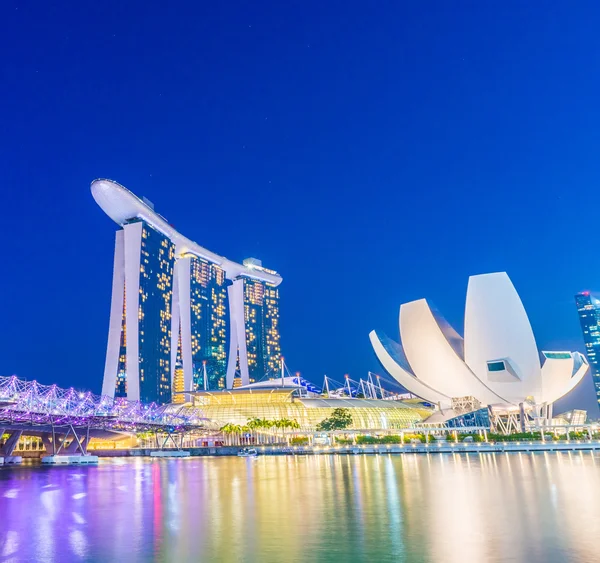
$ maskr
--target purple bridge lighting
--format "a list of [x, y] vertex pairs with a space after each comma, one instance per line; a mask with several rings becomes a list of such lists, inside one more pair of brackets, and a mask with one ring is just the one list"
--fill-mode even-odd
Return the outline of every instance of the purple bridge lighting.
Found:
[[165, 443], [169, 438], [176, 444], [175, 437], [191, 432], [202, 432], [216, 429], [211, 421], [204, 418], [201, 410], [194, 407], [177, 404], [158, 405], [154, 403], [145, 404], [120, 398], [115, 399], [73, 389], [63, 389], [55, 385], [42, 385], [35, 381], [24, 381], [15, 376], [5, 377], [0, 376], [0, 435], [9, 432], [10, 436], [0, 451], [0, 455], [10, 456], [22, 434], [41, 437], [48, 453], [59, 453], [64, 446], [64, 452], [85, 454], [90, 438], [114, 438], [121, 435], [143, 432], [152, 432], [166, 436]]

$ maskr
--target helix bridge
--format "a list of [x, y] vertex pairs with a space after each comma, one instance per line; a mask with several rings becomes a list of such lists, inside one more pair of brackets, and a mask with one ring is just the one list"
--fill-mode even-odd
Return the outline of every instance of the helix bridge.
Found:
[[0, 433], [9, 432], [18, 439], [22, 434], [42, 437], [45, 442], [56, 444], [69, 438], [79, 446], [79, 450], [84, 451], [84, 444], [94, 437], [104, 438], [144, 432], [148, 432], [171, 438], [189, 433], [202, 433], [217, 430], [214, 423], [204, 418], [201, 409], [189, 405], [175, 404], [147, 404], [78, 391], [72, 388], [64, 389], [54, 385], [43, 385], [35, 381], [26, 381], [14, 376], [0, 376]]

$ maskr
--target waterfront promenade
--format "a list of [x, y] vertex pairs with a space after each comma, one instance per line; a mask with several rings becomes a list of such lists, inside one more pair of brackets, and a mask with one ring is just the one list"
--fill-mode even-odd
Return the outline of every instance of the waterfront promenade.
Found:
[[[569, 441], [534, 441], [485, 443], [453, 442], [437, 442], [429, 444], [392, 444], [360, 445], [316, 446], [290, 446], [282, 445], [256, 446], [257, 454], [266, 456], [295, 455], [361, 455], [404, 454], [408, 455], [425, 454], [472, 453], [472, 454], [489, 453], [542, 452], [559, 452], [600, 451], [600, 440], [571, 440]], [[182, 451], [189, 451], [191, 456], [237, 456], [242, 446], [223, 446], [221, 447], [209, 447], [187, 448]], [[149, 457], [154, 450], [150, 448], [133, 448], [120, 450], [93, 450], [94, 455], [101, 457]], [[179, 451], [166, 449], [162, 451]]]

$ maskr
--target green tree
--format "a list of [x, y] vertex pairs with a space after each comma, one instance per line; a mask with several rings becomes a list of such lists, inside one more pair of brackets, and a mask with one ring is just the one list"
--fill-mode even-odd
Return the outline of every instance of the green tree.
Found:
[[241, 427], [242, 426], [231, 423], [229, 423], [225, 425], [219, 430], [225, 434], [231, 434], [240, 433], [241, 431]]
[[286, 419], [286, 423], [287, 427], [288, 428], [296, 430], [296, 429], [300, 429], [300, 424], [294, 419]]
[[295, 420], [284, 418], [274, 421], [275, 425], [277, 428], [286, 429], [296, 429], [300, 428], [300, 427], [299, 423]]
[[253, 418], [255, 419], [249, 419], [247, 423], [248, 428], [252, 430], [259, 430], [264, 429], [268, 427], [267, 422], [266, 420], [258, 418]]
[[350, 410], [346, 408], [335, 408], [330, 417], [325, 419], [317, 424], [316, 431], [327, 431], [344, 430], [351, 426], [353, 422]]
[[225, 434], [236, 434], [247, 433], [251, 431], [250, 427], [246, 425], [243, 426], [235, 424], [229, 423], [222, 427], [221, 427], [220, 431]]

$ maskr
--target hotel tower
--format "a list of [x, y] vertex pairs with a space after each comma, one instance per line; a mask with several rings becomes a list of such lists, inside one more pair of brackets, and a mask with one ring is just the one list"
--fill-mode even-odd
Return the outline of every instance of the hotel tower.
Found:
[[259, 260], [250, 257], [240, 264], [213, 253], [180, 234], [162, 216], [155, 212], [152, 203], [139, 198], [116, 182], [100, 179], [91, 183], [92, 194], [98, 205], [121, 227], [116, 233], [109, 332], [102, 394], [149, 402], [165, 403], [183, 400], [182, 394], [174, 395], [174, 391], [217, 390], [246, 384], [277, 372], [281, 359], [279, 324], [279, 285], [283, 279], [274, 271], [264, 268]]

